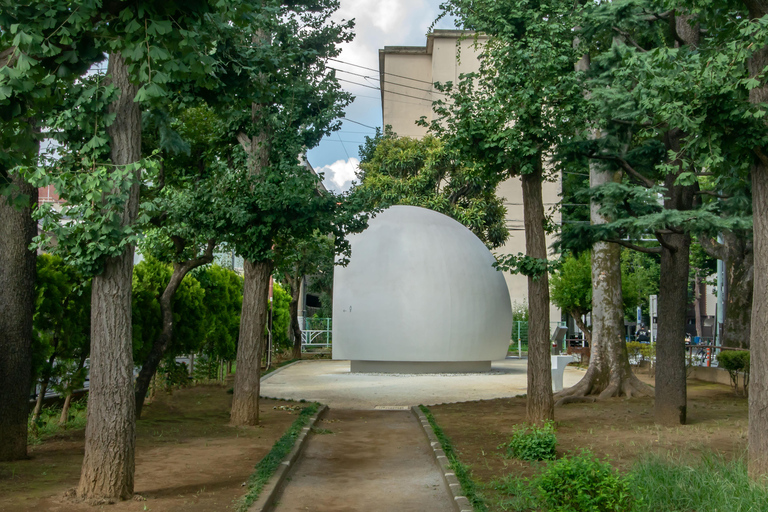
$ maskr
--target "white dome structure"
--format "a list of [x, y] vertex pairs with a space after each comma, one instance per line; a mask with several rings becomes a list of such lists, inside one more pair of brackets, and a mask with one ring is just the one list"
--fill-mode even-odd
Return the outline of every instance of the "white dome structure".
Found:
[[511, 303], [503, 274], [492, 266], [494, 258], [482, 242], [464, 226], [447, 216], [427, 209], [411, 206], [393, 206], [373, 218], [364, 232], [349, 237], [352, 251], [349, 266], [335, 268], [333, 310], [333, 359], [350, 359], [352, 372], [380, 372], [417, 373], [490, 371], [490, 361], [505, 358], [509, 346], [512, 323]]

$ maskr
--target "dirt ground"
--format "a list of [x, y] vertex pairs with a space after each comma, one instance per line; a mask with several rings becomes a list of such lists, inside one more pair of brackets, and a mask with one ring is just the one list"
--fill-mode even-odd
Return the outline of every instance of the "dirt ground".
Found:
[[262, 426], [253, 428], [235, 428], [227, 426], [232, 397], [223, 386], [198, 386], [175, 391], [171, 396], [161, 392], [152, 404], [145, 406], [144, 418], [137, 423], [136, 474], [135, 486], [136, 500], [107, 505], [92, 506], [72, 501], [64, 496], [66, 491], [77, 486], [83, 456], [84, 430], [68, 431], [29, 449], [29, 460], [0, 464], [0, 511], [94, 512], [98, 510], [167, 512], [174, 511], [217, 511], [232, 510], [236, 501], [245, 493], [244, 483], [253, 471], [254, 467], [296, 418], [295, 404], [281, 401], [262, 400], [261, 407]]
[[[746, 398], [736, 396], [730, 387], [693, 380], [688, 380], [688, 425], [672, 428], [659, 427], [653, 424], [653, 400], [649, 398], [611, 399], [597, 403], [575, 403], [556, 408], [555, 414], [558, 456], [588, 448], [600, 458], [609, 460], [615, 467], [625, 471], [638, 458], [649, 452], [696, 454], [713, 450], [729, 457], [741, 455], [745, 452], [747, 444], [748, 407]], [[470, 466], [475, 480], [480, 484], [487, 484], [497, 478], [510, 473], [528, 477], [537, 472], [539, 463], [528, 463], [504, 457], [505, 449], [498, 446], [508, 441], [516, 425], [525, 422], [525, 398], [487, 400], [435, 406], [429, 407], [437, 422], [451, 440], [462, 462]], [[482, 492], [492, 498], [494, 491], [488, 486]], [[644, 381], [653, 383], [647, 376], [639, 374]]]

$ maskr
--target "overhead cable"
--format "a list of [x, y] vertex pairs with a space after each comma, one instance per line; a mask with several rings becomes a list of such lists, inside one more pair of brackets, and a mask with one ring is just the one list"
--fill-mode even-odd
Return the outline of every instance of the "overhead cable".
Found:
[[[363, 69], [376, 72], [381, 73], [378, 69], [376, 69], [356, 64], [344, 61], [338, 59], [330, 58], [329, 60], [340, 63]], [[433, 82], [423, 80], [396, 74], [392, 73], [384, 72], [383, 74], [405, 79], [426, 84], [433, 85]]]

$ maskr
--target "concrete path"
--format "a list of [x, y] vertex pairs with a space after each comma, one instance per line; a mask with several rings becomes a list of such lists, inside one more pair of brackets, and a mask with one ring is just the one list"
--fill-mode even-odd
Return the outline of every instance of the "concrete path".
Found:
[[420, 425], [410, 411], [371, 411], [330, 409], [318, 424], [277, 502], [276, 512], [389, 512], [393, 511], [416, 512], [451, 511], [453, 505]]
[[[509, 359], [493, 362], [491, 372], [472, 374], [350, 374], [349, 361], [320, 360], [304, 361], [283, 369], [265, 378], [261, 385], [261, 395], [271, 397], [297, 400], [304, 399], [323, 403], [334, 409], [372, 409], [383, 406], [396, 406], [427, 405], [497, 398], [513, 397], [527, 392], [527, 359]], [[569, 387], [578, 382], [585, 373], [569, 366], [564, 373], [564, 386]]]

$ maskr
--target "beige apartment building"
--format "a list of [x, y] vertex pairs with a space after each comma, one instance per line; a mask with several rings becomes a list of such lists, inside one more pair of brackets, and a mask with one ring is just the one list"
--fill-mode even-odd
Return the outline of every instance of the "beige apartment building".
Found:
[[[460, 30], [434, 30], [427, 38], [426, 46], [387, 46], [379, 52], [380, 85], [384, 126], [391, 125], [397, 135], [419, 138], [425, 135], [427, 130], [414, 122], [423, 116], [432, 120], [431, 102], [439, 98], [440, 93], [431, 85], [435, 82], [458, 82], [460, 74], [477, 71], [479, 67], [478, 52], [474, 47], [474, 37]], [[523, 219], [522, 188], [519, 178], [513, 178], [500, 184], [497, 193], [503, 199], [507, 212], [506, 223], [510, 235], [505, 245], [494, 251], [499, 254], [510, 254], [525, 253], [525, 237]], [[543, 187], [543, 200], [548, 215], [552, 215], [554, 221], [560, 223], [560, 213], [554, 209], [559, 200], [562, 182], [559, 178], [556, 182], [544, 182]], [[527, 301], [527, 280], [526, 276], [504, 273], [512, 304]], [[561, 321], [561, 312], [557, 307], [550, 306], [550, 321], [557, 322]], [[548, 245], [552, 245], [553, 239], [549, 236]], [[482, 44], [485, 37], [480, 36], [478, 40]]]

